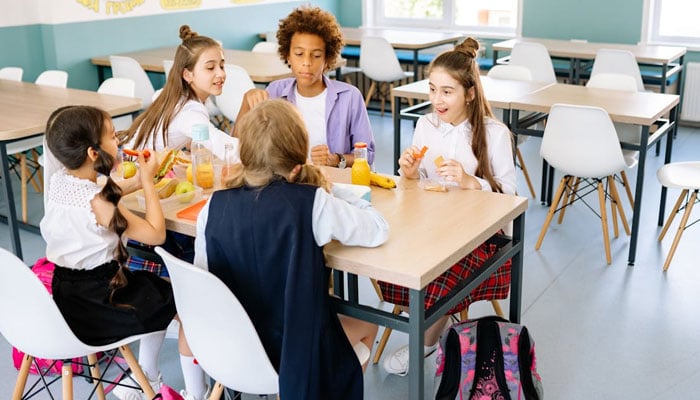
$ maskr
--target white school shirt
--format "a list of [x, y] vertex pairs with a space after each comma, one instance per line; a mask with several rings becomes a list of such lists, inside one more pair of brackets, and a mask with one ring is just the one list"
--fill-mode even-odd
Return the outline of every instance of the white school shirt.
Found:
[[[192, 126], [196, 124], [207, 124], [209, 127], [209, 140], [208, 147], [217, 158], [223, 160], [225, 155], [224, 146], [227, 143], [232, 143], [234, 147], [235, 158], [234, 162], [238, 162], [239, 147], [237, 139], [218, 129], [209, 121], [209, 114], [205, 105], [197, 100], [191, 99], [182, 104], [181, 109], [175, 113], [168, 129], [168, 148], [173, 149], [181, 149], [190, 147]], [[159, 126], [155, 135], [155, 144], [151, 137], [145, 144], [145, 148], [150, 148], [156, 151], [162, 151], [166, 147], [163, 141], [162, 134], [162, 127]], [[133, 148], [133, 140], [125, 147]]]
[[[421, 117], [416, 124], [412, 143], [419, 148], [427, 145], [428, 149], [421, 163], [421, 168], [425, 168], [429, 179], [440, 180], [436, 172], [437, 167], [433, 161], [440, 155], [445, 159], [453, 159], [461, 163], [464, 171], [471, 175], [475, 173], [477, 165], [477, 160], [471, 148], [472, 136], [471, 124], [466, 120], [456, 126], [443, 122], [434, 114], [428, 114]], [[485, 127], [487, 136], [488, 156], [494, 179], [501, 185], [503, 193], [510, 194], [516, 194], [516, 178], [512, 147], [511, 133], [505, 125], [491, 118], [487, 118]], [[479, 177], [475, 177], [480, 183], [483, 191], [493, 191], [488, 181]]]
[[310, 148], [321, 144], [327, 144], [327, 127], [325, 115], [326, 113], [326, 106], [327, 88], [322, 91], [319, 95], [312, 97], [303, 97], [298, 91], [295, 84], [296, 106], [300, 112], [305, 123], [309, 137], [309, 144]]
[[[388, 239], [389, 228], [388, 224], [381, 214], [368, 202], [360, 198], [354, 192], [333, 184], [332, 195], [320, 187], [316, 190], [312, 212], [312, 227], [315, 241], [318, 246], [323, 246], [333, 240], [337, 240], [345, 245], [352, 246], [375, 247], [380, 245]], [[194, 265], [208, 270], [208, 262], [206, 250], [205, 230], [207, 224], [210, 201], [207, 202], [198, 215], [196, 229]]]
[[40, 223], [41, 234], [46, 243], [46, 256], [48, 260], [63, 267], [80, 270], [92, 269], [113, 260], [115, 251], [119, 242], [119, 237], [112, 231], [98, 224], [91, 205], [91, 200], [103, 189], [95, 183], [86, 179], [81, 179], [71, 175], [63, 168], [52, 175], [50, 189], [47, 198], [47, 205], [44, 216]]

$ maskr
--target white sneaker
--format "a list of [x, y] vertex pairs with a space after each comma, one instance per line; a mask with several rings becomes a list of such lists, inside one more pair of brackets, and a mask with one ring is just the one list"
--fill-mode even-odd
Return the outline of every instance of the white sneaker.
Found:
[[[110, 392], [120, 400], [150, 400], [140, 389], [118, 385]], [[162, 384], [162, 377], [160, 372], [155, 380], [151, 380], [151, 378], [146, 375], [152, 388], [156, 393], [159, 391]], [[135, 378], [134, 378], [131, 373], [121, 379], [122, 383], [132, 386], [139, 386]]]
[[[409, 368], [409, 353], [408, 344], [399, 348], [389, 357], [384, 360], [383, 367], [387, 373], [402, 376], [406, 376]], [[433, 346], [424, 348], [424, 357], [427, 357], [433, 354], [437, 348], [437, 344]]]
[[203, 400], [208, 399], [209, 396], [211, 391], [211, 386], [207, 385], [205, 393], [202, 399], [198, 399], [193, 395], [190, 394], [184, 389], [180, 391], [180, 395], [185, 399], [183, 400]]

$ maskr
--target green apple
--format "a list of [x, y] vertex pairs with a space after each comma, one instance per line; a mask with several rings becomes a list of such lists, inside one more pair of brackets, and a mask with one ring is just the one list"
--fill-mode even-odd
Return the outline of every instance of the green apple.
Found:
[[131, 161], [124, 161], [121, 166], [122, 174], [123, 178], [126, 179], [133, 177], [136, 173], [137, 171], [137, 167], [135, 163]]
[[195, 186], [191, 182], [185, 181], [180, 181], [177, 185], [175, 189], [175, 193], [178, 199], [182, 203], [188, 203], [192, 201], [195, 195]]

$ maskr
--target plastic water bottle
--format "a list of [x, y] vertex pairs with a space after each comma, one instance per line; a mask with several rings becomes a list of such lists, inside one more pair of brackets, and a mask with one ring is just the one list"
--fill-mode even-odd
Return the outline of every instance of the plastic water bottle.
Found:
[[234, 173], [236, 153], [235, 152], [234, 145], [231, 143], [226, 143], [224, 146], [224, 157], [223, 164], [221, 172], [220, 183], [221, 187], [225, 187], [227, 182]]
[[370, 186], [370, 167], [368, 161], [367, 144], [363, 142], [356, 142], [354, 149], [354, 159], [351, 171], [351, 180], [352, 184], [363, 185]]
[[194, 185], [204, 189], [209, 189], [214, 187], [214, 170], [212, 160], [212, 154], [210, 150], [209, 139], [209, 128], [207, 124], [197, 124], [192, 126], [191, 137], [192, 135], [191, 152], [192, 164], [193, 168], [192, 175]]

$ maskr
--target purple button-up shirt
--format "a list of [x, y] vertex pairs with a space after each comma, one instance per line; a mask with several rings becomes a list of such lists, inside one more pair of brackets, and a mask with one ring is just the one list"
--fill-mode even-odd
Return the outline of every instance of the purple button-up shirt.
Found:
[[[374, 159], [375, 147], [374, 139], [367, 112], [362, 95], [356, 87], [337, 80], [331, 80], [323, 75], [323, 80], [327, 90], [325, 111], [327, 144], [331, 153], [352, 154], [356, 142], [367, 142], [368, 160], [371, 165]], [[295, 78], [287, 78], [271, 82], [267, 88], [270, 98], [282, 98], [296, 105], [296, 95], [294, 90], [296, 82]]]

